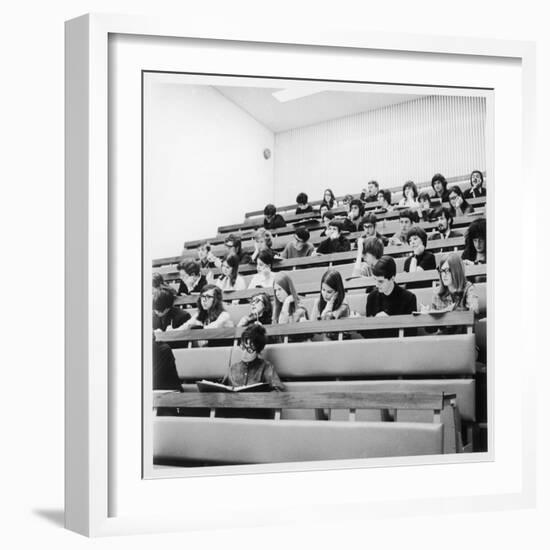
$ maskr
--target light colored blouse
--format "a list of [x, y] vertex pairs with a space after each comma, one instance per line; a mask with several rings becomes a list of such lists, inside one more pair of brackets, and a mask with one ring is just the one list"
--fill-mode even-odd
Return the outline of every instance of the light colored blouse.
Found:
[[274, 281], [274, 275], [271, 271], [267, 278], [262, 274], [258, 273], [253, 276], [251, 280], [248, 288], [250, 289], [259, 287], [264, 288], [269, 288], [273, 287]]
[[222, 277], [216, 280], [215, 283], [222, 291], [238, 291], [246, 289], [246, 283], [244, 279], [241, 275], [237, 275], [234, 285], [231, 285], [229, 277]]

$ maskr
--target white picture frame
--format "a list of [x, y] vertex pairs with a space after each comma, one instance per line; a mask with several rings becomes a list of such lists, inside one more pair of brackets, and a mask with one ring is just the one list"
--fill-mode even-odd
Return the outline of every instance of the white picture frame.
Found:
[[[115, 354], [109, 342], [109, 328], [114, 320], [108, 282], [113, 263], [109, 231], [119, 213], [109, 185], [109, 140], [112, 135], [112, 113], [108, 112], [110, 85], [119, 66], [109, 67], [109, 41], [115, 34], [139, 43], [140, 37], [166, 37], [204, 41], [217, 45], [249, 43], [289, 53], [311, 50], [388, 52], [388, 59], [403, 66], [404, 60], [414, 57], [417, 63], [485, 63], [507, 68], [501, 80], [495, 76], [497, 98], [504, 94], [504, 81], [516, 85], [516, 95], [505, 98], [518, 108], [522, 102], [520, 126], [521, 167], [517, 175], [527, 181], [533, 171], [535, 45], [525, 42], [440, 38], [370, 33], [349, 36], [338, 33], [278, 31], [272, 37], [251, 30], [210, 30], [188, 22], [182, 24], [165, 19], [103, 15], [87, 15], [66, 23], [66, 242], [67, 246], [66, 333], [66, 527], [89, 536], [197, 529], [212, 526], [252, 525], [288, 522], [298, 508], [305, 521], [318, 517], [318, 511], [298, 499], [294, 509], [284, 508], [284, 494], [274, 494], [271, 502], [255, 502], [253, 510], [245, 495], [253, 489], [254, 475], [223, 478], [176, 480], [198, 504], [173, 516], [159, 514], [145, 504], [170, 492], [175, 480], [142, 481], [139, 476], [126, 485], [117, 473], [116, 453], [134, 452], [141, 431], [132, 430], [127, 440], [111, 422], [114, 408], [124, 407], [131, 411], [141, 396], [136, 394], [128, 405], [119, 401], [108, 370]], [[493, 482], [501, 486], [474, 492], [466, 485], [464, 494], [445, 495], [413, 481], [420, 471], [428, 471], [434, 488], [440, 486], [446, 476], [454, 476], [457, 470], [451, 465], [379, 468], [378, 477], [390, 476], [408, 488], [401, 494], [390, 495], [387, 500], [354, 494], [349, 499], [335, 487], [365, 481], [364, 472], [351, 469], [335, 472], [263, 474], [261, 484], [274, 477], [278, 486], [289, 487], [298, 483], [311, 489], [323, 478], [331, 498], [330, 517], [359, 517], [367, 511], [390, 516], [404, 514], [411, 504], [427, 513], [436, 513], [444, 501], [446, 511], [516, 508], [534, 505], [535, 470], [534, 465], [535, 429], [526, 419], [535, 406], [533, 370], [536, 361], [526, 356], [522, 384], [521, 442], [496, 455], [491, 464], [461, 464], [471, 475], [490, 478], [486, 469], [495, 469]], [[241, 519], [227, 517], [228, 505], [221, 503], [206, 508], [200, 497], [216, 489], [229, 490], [242, 487], [243, 495], [237, 503]], [[522, 253], [526, 258], [535, 243], [525, 242], [528, 220], [522, 219], [524, 231], [511, 238], [524, 245]], [[497, 212], [506, 211], [509, 198], [495, 192]], [[462, 65], [454, 71], [457, 85], [467, 86]], [[505, 386], [495, 385], [497, 399], [511, 389], [507, 378]], [[524, 334], [524, 345], [534, 354], [533, 335]], [[154, 69], [144, 55], [131, 63]], [[497, 246], [494, 254], [496, 270], [503, 255]], [[519, 315], [528, 316], [531, 306], [525, 304]], [[504, 285], [496, 289], [495, 304], [499, 312], [499, 293]], [[511, 190], [505, 176], [501, 174], [504, 190]], [[276, 510], [278, 515], [266, 520], [268, 510]], [[499, 174], [499, 155], [495, 156], [495, 174]], [[497, 428], [496, 439], [503, 442], [504, 436]], [[496, 127], [503, 124], [497, 113]], [[447, 74], [432, 85], [451, 77]], [[140, 207], [131, 202], [129, 210]], [[140, 453], [131, 460], [141, 461]], [[420, 80], [426, 76], [416, 72]]]

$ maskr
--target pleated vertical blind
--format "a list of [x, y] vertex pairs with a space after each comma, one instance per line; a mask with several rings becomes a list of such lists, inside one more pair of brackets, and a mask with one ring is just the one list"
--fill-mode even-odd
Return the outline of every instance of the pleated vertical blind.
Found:
[[360, 191], [370, 179], [378, 180], [382, 188], [400, 185], [410, 179], [416, 182], [429, 181], [434, 173], [439, 172], [449, 177], [470, 173], [474, 169], [486, 170], [485, 134], [486, 114], [485, 99], [477, 97], [429, 96], [424, 98], [310, 126], [279, 133], [275, 137], [275, 195], [277, 202], [293, 200], [298, 189], [310, 193], [312, 199], [318, 198], [319, 189], [329, 187], [338, 194]]

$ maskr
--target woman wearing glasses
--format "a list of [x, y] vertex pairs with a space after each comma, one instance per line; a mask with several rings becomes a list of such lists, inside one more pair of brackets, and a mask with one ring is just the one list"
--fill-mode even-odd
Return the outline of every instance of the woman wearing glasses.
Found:
[[439, 273], [440, 284], [435, 290], [432, 300], [431, 306], [421, 306], [421, 310], [426, 311], [430, 310], [451, 311], [472, 311], [476, 314], [479, 313], [479, 303], [474, 284], [466, 280], [465, 270], [464, 265], [458, 253], [450, 253], [442, 258], [440, 265], [438, 269]]
[[238, 324], [239, 327], [246, 327], [254, 323], [257, 323], [262, 325], [271, 324], [272, 318], [272, 307], [271, 298], [265, 293], [261, 293], [256, 295], [251, 299], [250, 304], [251, 306], [249, 314], [241, 318]]
[[223, 384], [234, 386], [245, 386], [258, 383], [265, 383], [269, 384], [271, 390], [281, 391], [285, 389], [272, 363], [266, 360], [260, 355], [267, 343], [267, 337], [265, 328], [257, 324], [253, 324], [242, 333], [241, 342], [242, 357], [240, 361], [231, 365], [226, 375], [222, 380]]
[[229, 313], [225, 310], [222, 298], [222, 291], [218, 286], [209, 284], [203, 288], [199, 297], [198, 304], [197, 313], [190, 318], [181, 328], [184, 329], [199, 328], [203, 328], [207, 329], [212, 328], [233, 327], [234, 325]]

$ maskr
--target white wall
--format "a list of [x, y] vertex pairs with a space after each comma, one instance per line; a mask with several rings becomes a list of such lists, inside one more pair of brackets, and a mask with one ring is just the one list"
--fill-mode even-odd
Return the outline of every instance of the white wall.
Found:
[[273, 150], [274, 136], [270, 131], [211, 87], [171, 84], [152, 83], [145, 87], [144, 175], [146, 236], [150, 238], [151, 250], [154, 258], [179, 254], [185, 241], [215, 236], [218, 226], [236, 223], [243, 220], [245, 211], [254, 209], [273, 201], [273, 157], [266, 161], [262, 153], [266, 147]]
[[485, 101], [481, 98], [442, 97], [431, 96], [404, 103], [276, 134], [275, 139], [275, 169], [276, 205], [291, 203], [299, 191], [306, 191], [312, 200], [320, 199], [324, 188], [329, 187], [338, 195], [361, 191], [369, 179], [376, 179], [382, 188], [401, 185], [408, 179], [418, 182], [429, 181], [434, 173], [440, 172], [449, 177], [469, 173], [474, 169], [485, 170]]

